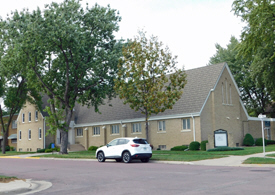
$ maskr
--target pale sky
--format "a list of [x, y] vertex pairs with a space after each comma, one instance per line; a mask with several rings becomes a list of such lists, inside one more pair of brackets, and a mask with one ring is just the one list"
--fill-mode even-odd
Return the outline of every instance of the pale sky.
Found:
[[[110, 4], [111, 8], [119, 11], [122, 20], [119, 24], [120, 28], [119, 32], [115, 33], [117, 39], [121, 38], [125, 39], [134, 37], [137, 33], [138, 29], [143, 29], [147, 32], [147, 36], [151, 35], [158, 36], [159, 40], [169, 47], [173, 55], [178, 55], [178, 66], [180, 69], [183, 65], [186, 70], [206, 65], [211, 57], [216, 53], [215, 44], [218, 43], [224, 47], [228, 44], [232, 35], [239, 38], [243, 25], [240, 20], [231, 11], [231, 6], [234, 0], [82, 0], [83, 6], [87, 1], [91, 7], [96, 3], [103, 6]], [[53, 0], [9, 0], [7, 1], [1, 0], [0, 15], [4, 19], [7, 14], [16, 9], [20, 11], [24, 8], [35, 9], [39, 7], [43, 10], [45, 4], [50, 4]], [[64, 0], [55, 0], [55, 2], [61, 2]]]

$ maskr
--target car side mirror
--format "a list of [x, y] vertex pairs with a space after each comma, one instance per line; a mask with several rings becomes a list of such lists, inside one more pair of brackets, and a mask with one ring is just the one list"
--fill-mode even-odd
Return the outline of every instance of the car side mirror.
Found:
[[107, 144], [106, 146], [109, 147], [111, 145]]

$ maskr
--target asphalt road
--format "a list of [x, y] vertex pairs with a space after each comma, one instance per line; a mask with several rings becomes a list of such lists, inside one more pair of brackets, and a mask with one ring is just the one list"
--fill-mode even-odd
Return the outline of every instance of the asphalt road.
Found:
[[42, 159], [0, 159], [0, 175], [16, 176], [23, 179], [42, 180], [50, 181], [54, 186], [37, 194], [56, 194], [60, 195], [81, 194], [110, 194], [114, 195], [121, 194], [153, 194], [166, 194], [173, 195], [182, 194], [187, 195], [196, 194], [203, 195], [201, 194], [221, 195], [226, 194], [230, 195], [257, 194], [275, 194], [274, 175], [275, 177], [275, 168], [265, 168], [259, 167], [255, 168], [249, 167], [223, 167], [174, 164], [142, 163], [138, 161], [133, 161], [133, 163], [127, 164], [108, 161], [101, 163], [94, 161], [64, 160]]

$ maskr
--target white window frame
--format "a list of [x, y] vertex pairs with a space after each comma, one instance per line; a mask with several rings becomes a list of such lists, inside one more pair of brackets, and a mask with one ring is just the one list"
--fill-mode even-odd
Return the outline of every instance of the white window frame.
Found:
[[28, 139], [31, 140], [31, 129], [29, 129], [28, 132]]
[[22, 123], [25, 123], [25, 113], [22, 113]]
[[23, 131], [19, 130], [19, 140], [23, 139], [22, 138], [22, 132]]
[[232, 105], [232, 101], [231, 90], [231, 83], [229, 86], [229, 104]]
[[119, 125], [111, 125], [111, 134], [119, 134]]
[[30, 123], [31, 121], [31, 112], [28, 113], [29, 121]]
[[158, 131], [161, 132], [166, 132], [166, 125], [164, 120], [162, 121], [158, 121]]
[[17, 120], [12, 120], [12, 129], [16, 129], [17, 127]]
[[133, 123], [132, 126], [132, 133], [141, 133], [142, 132], [141, 127], [141, 123]]
[[97, 127], [93, 127], [93, 135], [98, 136], [100, 135], [100, 127], [98, 125]]
[[[184, 118], [186, 119], [182, 119], [182, 129], [185, 130], [190, 130], [191, 129], [191, 125], [190, 118]], [[189, 124], [189, 128], [188, 126]]]
[[76, 131], [77, 135], [75, 136], [79, 137], [83, 137], [83, 128], [77, 128], [77, 133]]
[[36, 109], [35, 114], [35, 121], [38, 121], [38, 111]]
[[38, 138], [41, 139], [42, 139], [42, 129], [40, 127], [38, 130]]

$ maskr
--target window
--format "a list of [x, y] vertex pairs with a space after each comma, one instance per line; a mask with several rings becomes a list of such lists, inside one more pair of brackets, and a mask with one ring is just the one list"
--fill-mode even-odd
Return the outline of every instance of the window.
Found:
[[159, 145], [159, 147], [161, 150], [165, 150], [166, 149], [166, 145]]
[[22, 123], [26, 122], [25, 121], [25, 114], [23, 112], [22, 117]]
[[22, 137], [22, 133], [20, 129], [19, 134], [19, 139], [20, 141]]
[[225, 103], [224, 98], [224, 86], [222, 82], [222, 104], [224, 104]]
[[12, 129], [16, 129], [17, 127], [17, 121], [16, 120], [12, 120]]
[[132, 126], [132, 132], [135, 133], [141, 132], [141, 123], [134, 123]]
[[111, 133], [114, 134], [119, 134], [119, 125], [112, 125], [111, 128]]
[[38, 130], [39, 139], [43, 138], [42, 137], [42, 129], [40, 127]]
[[166, 131], [165, 125], [165, 121], [159, 121], [158, 124], [158, 130], [161, 131]]
[[36, 109], [35, 114], [35, 121], [38, 121], [38, 111]]
[[225, 90], [226, 100], [226, 104], [228, 104], [228, 98], [227, 85], [227, 79], [225, 79]]
[[31, 112], [29, 112], [29, 122], [31, 122]]
[[13, 139], [12, 138], [11, 143], [17, 143], [17, 139]]
[[93, 130], [93, 134], [96, 135], [100, 135], [100, 127], [94, 127]]
[[83, 136], [83, 130], [84, 129], [81, 128], [77, 129], [77, 136]]
[[29, 140], [31, 140], [31, 130], [29, 128], [28, 135]]
[[183, 119], [183, 127], [184, 131], [186, 129], [191, 129], [190, 126], [190, 119]]
[[232, 104], [232, 100], [231, 93], [231, 83], [229, 86], [229, 104], [233, 105]]

